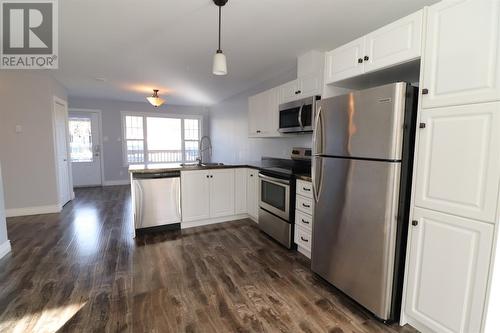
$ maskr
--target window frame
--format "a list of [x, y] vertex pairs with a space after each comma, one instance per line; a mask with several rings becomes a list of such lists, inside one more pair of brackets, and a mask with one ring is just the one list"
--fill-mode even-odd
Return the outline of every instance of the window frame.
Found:
[[[195, 141], [193, 140], [185, 140], [184, 119], [196, 119], [199, 123], [199, 141], [203, 136], [204, 132], [203, 121], [203, 116], [201, 115], [168, 114], [161, 113], [145, 112], [121, 111], [122, 149], [122, 160], [125, 168], [131, 165], [160, 164], [177, 163], [185, 163], [186, 154], [185, 145], [185, 141]], [[153, 163], [149, 162], [147, 139], [147, 118], [158, 118], [181, 119], [181, 139], [182, 161], [178, 162], [169, 162]], [[144, 161], [141, 163], [128, 163], [127, 150], [126, 125], [126, 116], [143, 117], [143, 134], [144, 156]]]

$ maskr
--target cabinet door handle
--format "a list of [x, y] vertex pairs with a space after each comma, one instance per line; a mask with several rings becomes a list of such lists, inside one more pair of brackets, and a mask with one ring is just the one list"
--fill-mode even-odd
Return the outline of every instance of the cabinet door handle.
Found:
[[302, 223], [306, 224], [310, 224], [308, 223], [310, 222], [303, 219], [301, 219], [302, 221]]
[[256, 133], [261, 133], [261, 131], [259, 130], [257, 130]]
[[413, 220], [412, 223], [413, 226], [418, 226], [418, 221], [417, 220]]
[[207, 175], [206, 174], [206, 178], [209, 178], [211, 176]]
[[422, 91], [422, 95], [427, 95], [429, 92], [430, 91], [426, 88], [423, 88]]
[[423, 123], [423, 122], [419, 124], [419, 128], [422, 129], [426, 128], [426, 123]]
[[363, 63], [363, 59], [362, 58], [358, 58], [358, 62], [359, 64]]
[[251, 174], [250, 173], [250, 177], [253, 177], [255, 175]]
[[364, 61], [368, 61], [369, 59], [369, 57], [368, 56], [364, 56]]
[[302, 241], [307, 242], [308, 242], [308, 239], [305, 239], [305, 238], [301, 236], [302, 237], [300, 237]]
[[213, 178], [213, 175], [211, 175], [210, 178]]

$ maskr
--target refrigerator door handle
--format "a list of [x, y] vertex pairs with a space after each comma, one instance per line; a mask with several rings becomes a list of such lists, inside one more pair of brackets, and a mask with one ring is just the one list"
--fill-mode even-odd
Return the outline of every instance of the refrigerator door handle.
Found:
[[320, 160], [322, 159], [318, 157], [314, 157], [313, 163], [312, 174], [313, 184], [312, 182], [313, 188], [313, 193], [315, 201], [318, 202], [319, 200], [321, 186], [322, 180], [322, 166], [320, 161], [318, 164], [318, 160], [322, 161]]
[[322, 127], [321, 114], [322, 108], [323, 107], [319, 106], [315, 121], [314, 131], [313, 144], [314, 149], [313, 153], [316, 154], [321, 154], [323, 149], [323, 134]]

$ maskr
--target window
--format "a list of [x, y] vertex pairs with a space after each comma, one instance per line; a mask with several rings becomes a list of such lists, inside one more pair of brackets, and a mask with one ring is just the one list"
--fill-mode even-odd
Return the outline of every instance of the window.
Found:
[[70, 147], [70, 157], [72, 162], [93, 162], [91, 119], [87, 118], [70, 118], [69, 121]]
[[152, 116], [140, 114], [123, 113], [124, 143], [124, 159], [126, 164], [177, 163], [195, 161], [198, 156], [198, 146], [201, 134], [200, 131], [201, 118], [191, 117], [178, 117]]

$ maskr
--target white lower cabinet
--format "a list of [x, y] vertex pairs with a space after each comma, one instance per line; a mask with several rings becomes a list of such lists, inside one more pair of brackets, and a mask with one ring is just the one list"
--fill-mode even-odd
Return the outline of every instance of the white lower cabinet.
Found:
[[254, 221], [258, 221], [259, 199], [259, 187], [258, 170], [254, 169], [246, 169], [247, 173], [246, 177], [247, 181], [247, 213]]
[[235, 170], [235, 214], [243, 214], [247, 213], [247, 168], [240, 168]]
[[185, 171], [181, 173], [181, 189], [182, 221], [187, 222], [233, 215], [235, 214], [235, 169], [222, 169], [217, 170]]
[[212, 218], [228, 216], [235, 214], [235, 169], [223, 169], [221, 170], [209, 170], [210, 176], [210, 217]]
[[423, 332], [471, 333], [480, 332], [485, 311], [484, 304], [486, 296], [494, 229], [493, 225], [424, 209], [415, 208], [413, 216], [414, 221], [410, 227], [409, 261], [408, 265], [405, 308], [405, 315], [407, 322]]
[[312, 183], [304, 180], [297, 180], [296, 193], [295, 227], [294, 232], [294, 241], [297, 246], [298, 251], [306, 256], [306, 257], [311, 258], [312, 229], [313, 225], [313, 206]]
[[[181, 172], [181, 194], [182, 222], [193, 222], [207, 220], [208, 223], [214, 223], [224, 221], [224, 218], [235, 218], [247, 214], [256, 221], [258, 216], [258, 170], [246, 168], [236, 168], [232, 169], [215, 169], [184, 171]], [[187, 226], [203, 225], [204, 223], [197, 224], [187, 224]]]
[[204, 170], [202, 171], [191, 171], [181, 172], [181, 195], [182, 217], [182, 221], [185, 222], [193, 221], [210, 218], [210, 185], [209, 170]]

